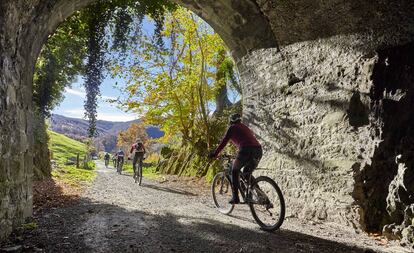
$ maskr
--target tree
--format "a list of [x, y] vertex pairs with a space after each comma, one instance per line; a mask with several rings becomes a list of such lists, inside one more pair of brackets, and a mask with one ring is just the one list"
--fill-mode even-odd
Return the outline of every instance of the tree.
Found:
[[149, 143], [149, 138], [146, 132], [146, 129], [143, 123], [132, 123], [128, 129], [119, 133], [117, 139], [117, 146], [123, 149], [125, 153], [126, 152], [130, 152], [129, 151], [131, 147], [136, 141], [139, 137], [146, 147]]
[[84, 73], [84, 66], [83, 61], [86, 56], [87, 28], [84, 23], [80, 22], [80, 14], [78, 11], [66, 22], [59, 27], [53, 36], [51, 36], [43, 48], [37, 61], [34, 74], [33, 85], [33, 98], [34, 104], [40, 114], [44, 117], [49, 116], [54, 107], [60, 103], [63, 98], [63, 90], [72, 83], [77, 76]]
[[133, 64], [127, 65], [114, 64], [112, 70], [114, 75], [121, 75], [125, 78], [130, 78], [130, 83], [124, 88], [129, 96], [123, 103], [128, 109], [138, 111], [143, 114], [146, 124], [160, 125], [165, 132], [167, 139], [179, 135], [184, 145], [190, 145], [197, 148], [200, 152], [210, 148], [217, 139], [216, 133], [211, 131], [212, 127], [211, 114], [214, 109], [214, 104], [217, 94], [224, 98], [225, 104], [219, 107], [221, 111], [228, 105], [226, 79], [229, 75], [225, 72], [229, 68], [221, 68], [224, 62], [228, 63], [229, 58], [225, 44], [217, 34], [206, 24], [191, 12], [182, 8], [177, 8], [175, 11], [166, 15], [165, 27], [161, 34], [165, 43], [164, 49], [157, 47], [154, 38], [150, 36], [142, 36], [136, 39], [141, 43], [132, 52], [134, 57]]
[[[84, 19], [88, 25], [88, 41], [87, 60], [85, 82], [85, 89], [87, 94], [87, 98], [84, 105], [85, 111], [85, 116], [89, 122], [89, 137], [93, 138], [96, 133], [97, 101], [100, 91], [100, 85], [104, 78], [105, 54], [109, 49], [109, 40], [113, 39], [112, 50], [120, 50], [119, 54], [123, 55], [127, 46], [127, 42], [133, 42], [129, 38], [134, 18], [138, 21], [135, 26], [139, 32], [145, 14], [153, 17], [156, 22], [156, 31], [159, 31], [163, 21], [163, 15], [166, 9], [172, 9], [175, 5], [166, 0], [144, 0], [140, 1], [126, 0], [121, 0], [103, 1], [101, 0], [86, 9]], [[106, 36], [106, 29], [112, 27], [112, 37]], [[162, 39], [157, 39], [157, 45], [162, 46]]]
[[[156, 30], [161, 31], [165, 11], [174, 9], [176, 5], [168, 0], [117, 0], [107, 1], [101, 0], [81, 11], [77, 12], [65, 21], [49, 39], [43, 48], [37, 62], [34, 77], [34, 92], [33, 101], [43, 116], [49, 116], [51, 110], [62, 101], [64, 89], [72, 83], [77, 76], [85, 74], [85, 86], [87, 97], [85, 104], [85, 115], [90, 123], [89, 134], [91, 138], [95, 134], [97, 99], [99, 95], [99, 87], [104, 77], [104, 73], [106, 68], [107, 56], [113, 53], [122, 54], [133, 41], [132, 37], [140, 32], [142, 21], [146, 14], [150, 16], [156, 21]], [[106, 35], [108, 31], [112, 31], [111, 36]]]
[[[85, 103], [86, 115], [90, 123], [89, 133], [90, 137], [95, 136], [96, 111], [99, 88], [105, 69], [106, 57], [111, 51], [116, 51], [122, 54], [128, 44], [135, 41], [130, 39], [132, 34], [138, 34], [141, 27], [140, 23], [145, 15], [150, 15], [156, 22], [157, 31], [161, 31], [164, 11], [174, 9], [176, 5], [167, 0], [118, 0], [106, 1], [100, 0], [95, 4], [81, 11], [76, 13], [65, 21], [48, 40], [41, 52], [36, 64], [33, 83], [33, 100], [36, 114], [35, 149], [34, 161], [35, 171], [46, 170], [38, 174], [50, 174], [50, 162], [47, 166], [43, 161], [49, 161], [48, 140], [46, 130], [45, 117], [50, 116], [50, 112], [62, 101], [64, 89], [72, 83], [78, 75], [86, 74], [86, 83], [87, 99]], [[107, 31], [113, 31], [112, 36], [105, 36]], [[138, 20], [138, 24], [131, 22], [134, 18]], [[108, 43], [112, 38], [114, 43]], [[109, 48], [109, 44], [114, 45]]]

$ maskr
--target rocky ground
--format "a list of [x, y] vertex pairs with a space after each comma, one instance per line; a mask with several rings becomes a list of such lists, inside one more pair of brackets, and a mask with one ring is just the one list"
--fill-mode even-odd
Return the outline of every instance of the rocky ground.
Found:
[[237, 206], [231, 216], [222, 215], [215, 210], [208, 188], [203, 188], [187, 181], [171, 180], [161, 183], [144, 179], [142, 186], [135, 185], [130, 175], [119, 175], [111, 168], [107, 169], [98, 163], [98, 175], [93, 185], [86, 190], [78, 200], [66, 206], [52, 206], [35, 213], [34, 222], [35, 226], [11, 237], [8, 245], [4, 244], [1, 251], [30, 252], [282, 252], [335, 252], [411, 252], [393, 243], [370, 237], [365, 234], [359, 234], [345, 228], [327, 224], [305, 224], [295, 219], [289, 218], [284, 222], [281, 229], [273, 233], [262, 232], [253, 219], [246, 205]]

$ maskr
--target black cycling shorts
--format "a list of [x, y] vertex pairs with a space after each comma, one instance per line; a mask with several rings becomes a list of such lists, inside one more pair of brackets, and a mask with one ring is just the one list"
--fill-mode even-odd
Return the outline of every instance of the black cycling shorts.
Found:
[[239, 151], [237, 155], [236, 159], [239, 160], [241, 167], [244, 167], [243, 173], [252, 173], [253, 171], [257, 166], [259, 162], [262, 157], [263, 152], [261, 147], [242, 147]]

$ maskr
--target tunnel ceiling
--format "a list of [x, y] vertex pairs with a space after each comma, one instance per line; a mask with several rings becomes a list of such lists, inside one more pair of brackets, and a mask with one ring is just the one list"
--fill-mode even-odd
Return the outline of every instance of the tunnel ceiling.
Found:
[[[288, 1], [276, 0], [172, 0], [175, 2], [192, 10], [212, 26], [227, 44], [236, 60], [253, 50], [264, 48], [278, 47], [301, 41], [313, 40], [343, 34], [348, 34], [364, 32], [377, 32], [395, 30], [406, 30], [414, 34], [414, 25], [407, 27], [407, 23], [414, 24], [414, 1], [408, 0], [395, 1], [391, 0], [373, 1], [347, 0], [292, 0]], [[37, 54], [49, 35], [53, 33], [58, 25], [75, 12], [94, 2], [94, 0], [57, 0], [53, 1], [39, 0], [19, 1], [20, 5], [15, 7], [28, 9], [32, 13], [27, 17], [27, 32], [32, 39], [34, 47], [31, 54]], [[401, 26], [402, 20], [405, 25]]]

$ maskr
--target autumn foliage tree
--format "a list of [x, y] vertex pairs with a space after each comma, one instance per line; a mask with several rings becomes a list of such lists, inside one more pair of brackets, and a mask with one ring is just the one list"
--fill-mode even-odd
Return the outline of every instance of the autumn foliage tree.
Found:
[[[166, 45], [161, 48], [154, 42], [154, 38], [150, 36], [142, 36], [138, 39], [140, 43], [137, 47], [133, 48], [131, 56], [133, 64], [127, 65], [114, 64], [112, 71], [114, 75], [119, 75], [130, 81], [124, 90], [129, 97], [121, 103], [129, 109], [144, 114], [145, 123], [153, 125], [159, 125], [166, 134], [164, 140], [169, 141], [178, 135], [184, 145], [189, 145], [203, 151], [213, 146], [217, 141], [217, 133], [211, 115], [214, 110], [218, 108], [222, 111], [231, 104], [227, 97], [227, 91], [226, 80], [235, 80], [228, 76], [235, 76], [227, 48], [221, 38], [203, 21], [193, 13], [183, 8], [178, 8], [173, 12], [166, 15], [165, 26], [161, 34]], [[218, 106], [213, 104], [217, 101], [224, 101]]]
[[[182, 8], [177, 8], [176, 10], [165, 15], [165, 25], [161, 35], [164, 42], [163, 46], [159, 46], [151, 34], [137, 37], [137, 47], [131, 48], [131, 64], [113, 64], [112, 70], [113, 76], [120, 76], [128, 81], [123, 91], [129, 96], [124, 100], [120, 101], [123, 106], [142, 115], [146, 124], [159, 125], [165, 133], [163, 140], [176, 150], [170, 163], [175, 167], [164, 172], [181, 173], [190, 167], [200, 167], [204, 164], [201, 172], [196, 174], [203, 176], [205, 172], [205, 159], [207, 151], [214, 147], [224, 131], [227, 120], [216, 120], [232, 105], [227, 96], [229, 88], [235, 88], [237, 80], [233, 62], [223, 41], [205, 22], [190, 11]], [[192, 166], [192, 161], [197, 161], [198, 165]], [[214, 111], [219, 113], [213, 118]]]
[[134, 144], [135, 143], [137, 139], [141, 139], [145, 146], [148, 146], [149, 142], [149, 138], [146, 132], [146, 130], [144, 124], [140, 123], [132, 123], [128, 129], [119, 133], [117, 139], [117, 145], [118, 147], [123, 149], [125, 151], [124, 152], [128, 153], [133, 143]]

